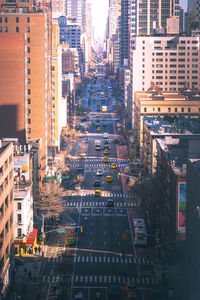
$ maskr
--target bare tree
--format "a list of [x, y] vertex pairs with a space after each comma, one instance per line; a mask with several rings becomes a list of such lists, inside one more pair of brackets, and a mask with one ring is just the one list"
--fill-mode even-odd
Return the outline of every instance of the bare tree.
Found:
[[36, 204], [36, 208], [40, 211], [41, 211], [44, 216], [49, 217], [53, 216], [57, 217], [63, 212], [66, 210], [66, 204], [65, 206], [66, 199], [63, 199], [64, 194], [64, 190], [56, 183], [52, 180], [48, 181], [50, 182], [43, 183], [42, 187], [39, 189], [38, 194], [38, 198]]

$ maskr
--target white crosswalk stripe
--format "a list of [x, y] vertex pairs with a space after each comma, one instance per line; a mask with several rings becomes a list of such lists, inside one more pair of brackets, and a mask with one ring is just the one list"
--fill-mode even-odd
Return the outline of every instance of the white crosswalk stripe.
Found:
[[78, 255], [74, 257], [74, 262], [77, 263], [108, 263], [127, 264], [149, 264], [150, 262], [150, 261], [144, 258], [143, 259], [137, 258], [135, 258], [128, 256], [123, 257], [114, 255], [102, 256], [93, 256], [95, 255], [85, 256]]

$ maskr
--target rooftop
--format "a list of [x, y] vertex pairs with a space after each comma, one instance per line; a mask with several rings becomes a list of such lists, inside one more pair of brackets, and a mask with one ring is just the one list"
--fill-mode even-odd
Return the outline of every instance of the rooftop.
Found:
[[171, 135], [175, 135], [179, 136], [184, 135], [195, 135], [200, 136], [200, 119], [195, 118], [191, 119], [186, 118], [184, 117], [180, 117], [174, 118], [166, 116], [165, 118], [144, 116], [143, 118], [143, 122], [147, 125], [151, 132], [151, 135], [166, 135], [164, 136]]
[[197, 138], [199, 139], [194, 139], [192, 136], [186, 139], [182, 137], [181, 137], [174, 139], [171, 137], [166, 137], [162, 139], [157, 139], [157, 141], [163, 151], [165, 158], [169, 161], [171, 166], [173, 170], [176, 175], [186, 175], [186, 164], [188, 159], [200, 159], [200, 137]]
[[168, 91], [161, 91], [160, 88], [152, 84], [151, 88], [150, 88], [146, 91], [136, 91], [136, 95], [141, 99], [139, 100], [148, 101], [200, 101], [200, 95], [198, 91], [194, 91], [186, 89], [184, 89], [181, 91], [174, 92]]

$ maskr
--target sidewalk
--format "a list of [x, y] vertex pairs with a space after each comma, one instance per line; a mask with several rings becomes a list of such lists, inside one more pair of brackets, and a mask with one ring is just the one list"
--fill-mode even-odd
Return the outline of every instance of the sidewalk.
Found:
[[23, 263], [23, 265], [16, 265], [15, 270], [16, 270], [14, 274], [10, 289], [8, 294], [9, 295], [4, 298], [7, 300], [16, 300], [18, 299], [25, 300], [32, 299], [43, 300], [42, 295], [43, 293], [44, 295], [44, 289], [42, 292], [42, 288], [43, 284], [40, 279], [40, 275], [43, 263], [42, 261], [42, 257], [38, 255], [28, 255], [26, 256], [21, 256], [17, 258], [17, 259]]

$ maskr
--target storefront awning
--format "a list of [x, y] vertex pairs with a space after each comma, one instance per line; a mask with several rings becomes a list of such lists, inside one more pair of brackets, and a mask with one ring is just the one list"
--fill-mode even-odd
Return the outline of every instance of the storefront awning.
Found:
[[38, 229], [34, 228], [33, 230], [29, 235], [26, 242], [26, 245], [30, 245], [33, 246], [37, 237], [37, 235]]

